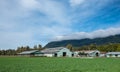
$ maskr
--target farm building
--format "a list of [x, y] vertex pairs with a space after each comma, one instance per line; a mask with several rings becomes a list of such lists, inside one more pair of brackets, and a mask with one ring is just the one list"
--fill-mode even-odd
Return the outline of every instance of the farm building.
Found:
[[100, 57], [105, 57], [106, 53], [107, 52], [100, 52]]
[[81, 51], [74, 51], [73, 53], [74, 57], [79, 57], [79, 52]]
[[52, 57], [71, 57], [72, 56], [72, 52], [68, 49], [64, 47], [58, 47], [54, 48], [47, 48], [43, 50], [40, 51], [45, 55], [43, 56]]
[[120, 57], [120, 52], [108, 52], [107, 54], [106, 52], [106, 57]]
[[39, 52], [41, 51], [36, 50], [32, 50], [30, 51], [24, 51], [20, 53], [18, 53], [18, 55], [25, 56], [43, 56], [43, 53]]
[[100, 51], [96, 50], [90, 50], [86, 51], [79, 51], [78, 55], [82, 57], [82, 56], [91, 57], [99, 57], [100, 55]]

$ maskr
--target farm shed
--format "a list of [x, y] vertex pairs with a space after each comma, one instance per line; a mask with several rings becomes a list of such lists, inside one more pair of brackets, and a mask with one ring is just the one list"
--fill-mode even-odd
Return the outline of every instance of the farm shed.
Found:
[[43, 56], [43, 53], [39, 52], [41, 51], [36, 50], [32, 50], [30, 51], [24, 51], [20, 53], [18, 53], [18, 55], [25, 56]]
[[96, 50], [90, 50], [86, 51], [79, 51], [78, 55], [79, 53], [79, 56], [83, 56], [92, 57], [99, 57], [100, 55], [100, 51]]
[[105, 57], [106, 53], [107, 52], [100, 52], [100, 57]]
[[73, 53], [74, 57], [79, 57], [79, 52], [81, 51], [74, 51]]
[[71, 57], [72, 56], [72, 52], [68, 49], [64, 47], [58, 47], [54, 48], [47, 48], [41, 51], [43, 54], [44, 52], [44, 56], [51, 57]]
[[120, 57], [120, 52], [108, 52], [107, 54], [106, 52], [106, 57]]

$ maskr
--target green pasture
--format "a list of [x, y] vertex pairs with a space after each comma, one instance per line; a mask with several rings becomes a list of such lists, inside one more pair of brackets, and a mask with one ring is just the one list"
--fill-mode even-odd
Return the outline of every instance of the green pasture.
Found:
[[36, 57], [0, 57], [0, 72], [120, 72], [120, 58], [95, 58], [91, 59], [81, 58], [83, 59], [79, 58], [52, 58]]

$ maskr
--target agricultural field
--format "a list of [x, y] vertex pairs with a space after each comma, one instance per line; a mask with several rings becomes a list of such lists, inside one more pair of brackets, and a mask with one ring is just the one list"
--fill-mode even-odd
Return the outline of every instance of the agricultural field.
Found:
[[83, 59], [79, 58], [52, 58], [36, 57], [0, 57], [0, 72], [120, 72], [120, 58], [95, 58], [91, 59], [81, 58]]

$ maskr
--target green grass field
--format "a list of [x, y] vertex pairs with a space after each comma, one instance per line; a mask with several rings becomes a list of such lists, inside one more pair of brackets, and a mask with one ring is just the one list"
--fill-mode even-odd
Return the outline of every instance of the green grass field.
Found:
[[47, 58], [39, 57], [35, 58], [25, 57], [0, 57], [0, 72], [120, 72], [120, 58], [100, 58], [88, 59], [72, 58]]

